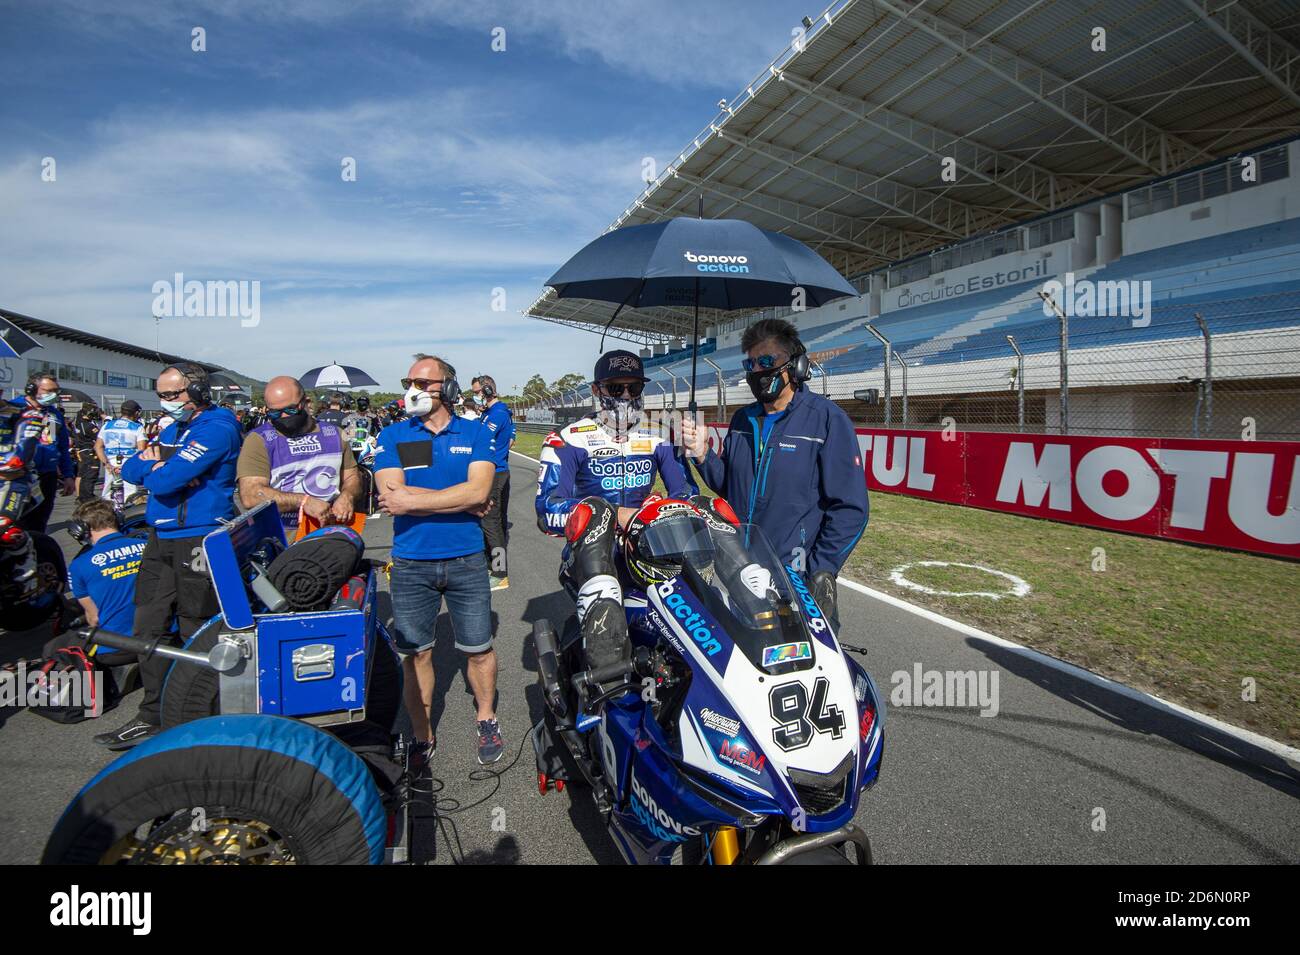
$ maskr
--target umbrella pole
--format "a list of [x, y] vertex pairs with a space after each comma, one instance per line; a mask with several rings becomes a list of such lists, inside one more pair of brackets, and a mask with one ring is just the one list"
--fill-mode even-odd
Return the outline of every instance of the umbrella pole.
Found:
[[697, 413], [696, 392], [696, 382], [698, 358], [699, 332], [699, 300], [700, 290], [699, 279], [695, 278], [695, 287], [694, 318], [693, 326], [691, 382], [688, 412], [694, 419]]
[[606, 334], [617, 318], [622, 309], [644, 288], [645, 281], [643, 278], [641, 283], [629, 292], [628, 296], [619, 304], [615, 312], [611, 318], [606, 324], [602, 332], [602, 336], [599, 350], [603, 355], [604, 349], [603, 347]]

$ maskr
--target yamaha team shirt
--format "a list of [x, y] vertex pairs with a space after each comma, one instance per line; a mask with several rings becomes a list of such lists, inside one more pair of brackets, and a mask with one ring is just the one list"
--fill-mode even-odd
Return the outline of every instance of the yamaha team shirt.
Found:
[[[430, 433], [420, 418], [403, 419], [381, 430], [375, 456], [374, 472], [395, 468], [403, 470], [407, 487], [443, 490], [468, 481], [469, 464], [480, 461], [494, 464], [491, 432], [479, 422], [452, 415], [446, 428], [437, 434]], [[483, 551], [485, 545], [479, 518], [466, 512], [448, 514], [394, 515], [393, 556], [416, 560], [452, 559]]]

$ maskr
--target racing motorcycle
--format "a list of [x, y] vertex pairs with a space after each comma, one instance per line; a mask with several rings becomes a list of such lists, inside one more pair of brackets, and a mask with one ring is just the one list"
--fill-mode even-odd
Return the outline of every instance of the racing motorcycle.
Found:
[[577, 617], [571, 617], [559, 636], [549, 620], [536, 621], [533, 632], [546, 715], [533, 730], [541, 793], [575, 780], [587, 784], [618, 850], [629, 863], [670, 864], [676, 856], [683, 864], [869, 864], [872, 855], [868, 837], [853, 821], [861, 793], [877, 781], [882, 759], [884, 708], [869, 673], [845, 653], [800, 573], [781, 563], [761, 529], [753, 525], [706, 520], [688, 503], [668, 501], [670, 511], [646, 526], [636, 542], [637, 560], [677, 572], [644, 588], [625, 588], [624, 604], [633, 651], [631, 662], [584, 670]]
[[10, 631], [27, 630], [68, 609], [62, 594], [67, 572], [62, 550], [48, 535], [26, 531], [20, 524], [22, 517], [42, 503], [43, 497], [37, 477], [29, 467], [43, 423], [42, 415], [7, 403], [0, 411], [0, 628]]

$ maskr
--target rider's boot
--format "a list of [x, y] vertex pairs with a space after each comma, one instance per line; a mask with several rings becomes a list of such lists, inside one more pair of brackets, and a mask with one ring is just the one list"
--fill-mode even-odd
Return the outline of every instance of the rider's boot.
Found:
[[599, 497], [588, 497], [575, 507], [566, 524], [566, 535], [570, 552], [566, 569], [569, 577], [577, 587], [577, 614], [581, 629], [586, 666], [593, 668], [631, 659], [631, 649], [622, 599], [622, 592], [613, 558], [618, 509]]

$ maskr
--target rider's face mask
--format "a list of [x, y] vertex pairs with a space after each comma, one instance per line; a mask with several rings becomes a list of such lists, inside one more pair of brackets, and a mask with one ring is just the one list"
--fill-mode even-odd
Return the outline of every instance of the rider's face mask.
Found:
[[600, 390], [598, 394], [599, 410], [597, 416], [598, 421], [608, 429], [620, 432], [628, 430], [640, 422], [643, 406], [642, 394], [645, 383], [637, 381], [629, 383], [602, 383], [598, 386]]
[[56, 403], [59, 398], [59, 393], [56, 391], [52, 392], [37, 394], [36, 399], [37, 403], [43, 407], [48, 407]]

